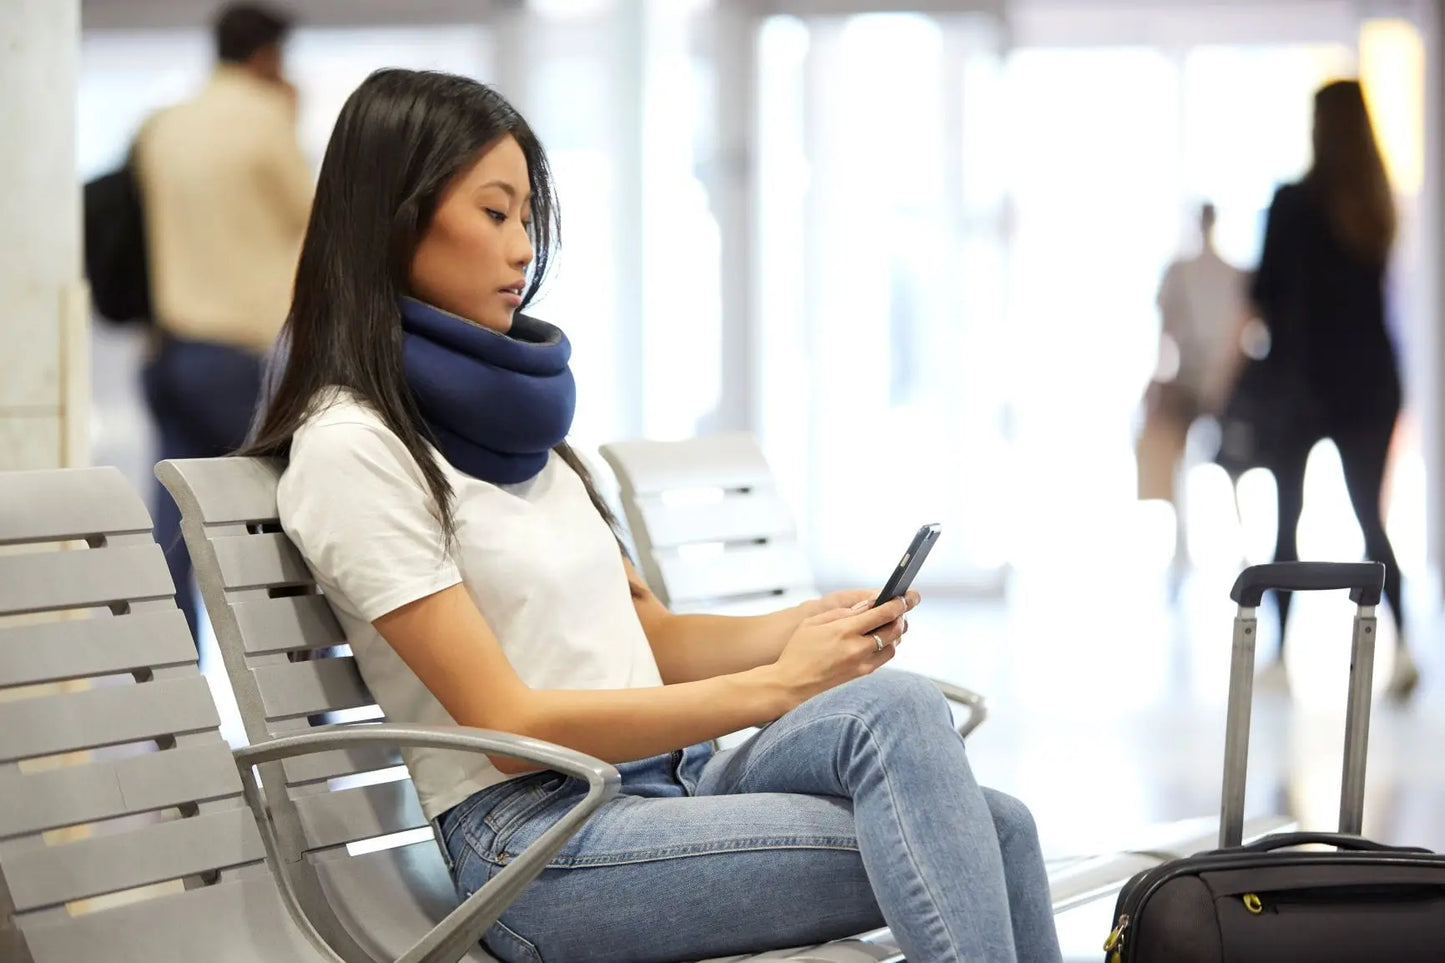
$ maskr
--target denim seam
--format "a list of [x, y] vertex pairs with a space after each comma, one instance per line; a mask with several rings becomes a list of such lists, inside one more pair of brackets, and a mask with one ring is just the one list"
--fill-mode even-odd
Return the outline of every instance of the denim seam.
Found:
[[[514, 803], [515, 797], [506, 797], [492, 804], [479, 820], [467, 819], [461, 823], [461, 830], [467, 842], [476, 853], [485, 857], [490, 849], [504, 850], [506, 844], [529, 822], [540, 814], [553, 799], [553, 795], [538, 787], [525, 788], [516, 794], [529, 796], [523, 803]], [[486, 845], [478, 834], [477, 822], [491, 830], [491, 846]], [[510, 803], [511, 809], [504, 818], [494, 818], [498, 810], [507, 809]]]
[[[482, 793], [477, 793], [465, 799], [459, 804], [437, 818], [438, 830], [445, 847], [451, 847], [458, 833], [465, 834], [465, 827], [470, 824], [472, 815], [481, 803], [479, 797]], [[443, 824], [448, 824], [450, 828], [444, 828]]]
[[[803, 850], [858, 852], [856, 841], [848, 838], [824, 837], [813, 839], [802, 837], [784, 838], [744, 839], [706, 846], [682, 846], [591, 856], [557, 856], [547, 864], [546, 869], [569, 869], [598, 868], [751, 852]], [[516, 858], [516, 854], [505, 852], [498, 854], [476, 851], [481, 858], [495, 865], [502, 866]]]
[[[861, 725], [876, 746], [879, 742], [867, 720], [852, 711], [837, 710], [797, 726], [797, 732], [816, 726], [828, 721], [843, 718], [851, 719]], [[915, 881], [921, 879], [921, 871], [912, 851], [912, 845], [907, 837], [902, 821], [895, 817], [904, 853], [912, 869]], [[947, 941], [952, 945], [958, 945], [929, 888], [923, 885], [922, 890], [932, 908], [934, 920], [942, 926]], [[773, 747], [766, 747], [750, 760], [739, 780], [740, 786], [751, 775], [755, 764], [777, 750]], [[883, 783], [893, 811], [897, 812], [897, 801], [887, 769], [880, 761], [880, 769], [883, 773]]]
[[502, 797], [489, 807], [482, 817], [482, 821], [495, 832], [500, 833], [520, 816], [525, 816], [534, 806], [542, 801], [546, 797], [534, 786], [528, 785], [507, 796]]
[[532, 963], [544, 963], [542, 956], [534, 944], [513, 930], [500, 920], [496, 920], [493, 926], [483, 938], [483, 943], [491, 942], [506, 942], [516, 949], [521, 951]]
[[[483, 839], [483, 833], [479, 833], [475, 826], [475, 822], [469, 820], [460, 824], [458, 828], [458, 834], [463, 842], [472, 852], [476, 857], [489, 862], [496, 862], [491, 852], [492, 847], [486, 844]], [[494, 844], [497, 836], [494, 830], [491, 834]], [[481, 821], [485, 826], [485, 818]]]

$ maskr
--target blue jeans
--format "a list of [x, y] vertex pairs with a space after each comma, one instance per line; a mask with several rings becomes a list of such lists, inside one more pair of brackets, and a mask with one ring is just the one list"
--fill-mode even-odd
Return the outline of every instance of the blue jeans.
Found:
[[[929, 682], [913, 675], [885, 670], [816, 696], [737, 747], [717, 754], [706, 744], [620, 766], [623, 792], [601, 807], [485, 936], [487, 949], [508, 963], [546, 963], [682, 961], [822, 942], [889, 925], [909, 960], [921, 963], [1057, 963], [1060, 959], [1047, 879], [1033, 820], [1023, 803], [977, 785], [943, 697]], [[463, 898], [478, 889], [583, 796], [582, 783], [544, 771], [511, 780], [479, 792], [441, 817], [440, 829]]]
[[[232, 346], [180, 339], [163, 334], [157, 353], [142, 371], [143, 389], [158, 435], [158, 460], [219, 457], [233, 452], [244, 444], [260, 393], [262, 362], [258, 355]], [[163, 486], [156, 484], [153, 509], [156, 537], [165, 554], [176, 589], [176, 602], [184, 613], [198, 646], [200, 605], [192, 586], [192, 563], [181, 535], [180, 509]]]

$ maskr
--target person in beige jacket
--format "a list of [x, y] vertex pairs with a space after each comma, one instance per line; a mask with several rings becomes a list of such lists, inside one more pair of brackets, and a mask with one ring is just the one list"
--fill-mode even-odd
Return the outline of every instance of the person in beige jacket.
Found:
[[[260, 394], [263, 361], [288, 313], [298, 252], [309, 214], [315, 178], [296, 139], [296, 93], [284, 78], [282, 47], [292, 24], [286, 16], [257, 5], [241, 4], [222, 9], [214, 24], [218, 63], [206, 86], [194, 98], [158, 112], [145, 123], [137, 139], [134, 156], [145, 218], [155, 335], [153, 350], [143, 372], [145, 395], [156, 427], [160, 458], [213, 457], [234, 451], [243, 444]], [[180, 603], [195, 634], [198, 616], [188, 555], [179, 539], [179, 513], [170, 498], [158, 487], [155, 506], [157, 534], [166, 550]]]
[[1178, 575], [1188, 562], [1185, 491], [1175, 482], [1185, 465], [1186, 439], [1193, 422], [1201, 415], [1219, 416], [1245, 357], [1242, 346], [1245, 327], [1252, 315], [1247, 297], [1248, 275], [1221, 257], [1214, 243], [1216, 208], [1208, 201], [1198, 208], [1199, 250], [1172, 262], [1163, 276], [1157, 298], [1161, 322], [1158, 367], [1144, 397], [1144, 421], [1136, 441], [1138, 498], [1167, 500], [1173, 506], [1176, 526], [1174, 574]]

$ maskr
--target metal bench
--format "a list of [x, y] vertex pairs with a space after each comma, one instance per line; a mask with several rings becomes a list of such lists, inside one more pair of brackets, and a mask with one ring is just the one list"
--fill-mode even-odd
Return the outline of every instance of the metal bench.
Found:
[[[0, 958], [9, 963], [62, 963], [102, 958], [113, 963], [379, 963], [453, 963], [460, 958], [479, 959], [476, 939], [575, 828], [616, 788], [616, 769], [568, 750], [478, 730], [370, 726], [343, 732], [310, 733], [235, 751], [222, 740], [210, 687], [197, 671], [196, 652], [145, 506], [116, 469], [100, 468], [0, 474]], [[273, 820], [257, 790], [253, 769], [308, 765], [318, 775], [332, 758], [371, 753], [402, 741], [522, 756], [590, 781], [593, 791], [516, 874], [504, 882], [500, 875], [465, 903], [407, 930], [386, 916], [367, 932], [376, 939], [365, 948], [348, 933], [323, 933], [303, 911]]]
[[[373, 703], [335, 619], [297, 549], [280, 529], [275, 494], [280, 469], [273, 461], [225, 458], [166, 461], [157, 465], [157, 475], [181, 506], [183, 531], [248, 738], [257, 743], [313, 729], [312, 722], [332, 712], [366, 710]], [[436, 840], [430, 838], [410, 781], [395, 752], [368, 752], [310, 758], [262, 778], [278, 834], [281, 862], [293, 868], [301, 906], [325, 933], [340, 930], [367, 948], [389, 946], [394, 932], [423, 926], [449, 912], [456, 899]], [[868, 942], [853, 940], [732, 959], [861, 963], [896, 958], [897, 950], [885, 937]], [[346, 844], [409, 830], [421, 830], [401, 846], [354, 855]], [[354, 776], [386, 772], [387, 781], [356, 786]], [[491, 959], [478, 947], [471, 959]], [[305, 653], [307, 661], [292, 661], [291, 655]]]

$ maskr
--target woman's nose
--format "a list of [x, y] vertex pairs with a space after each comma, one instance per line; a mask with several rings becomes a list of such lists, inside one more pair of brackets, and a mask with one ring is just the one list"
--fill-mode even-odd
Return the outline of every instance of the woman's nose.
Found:
[[530, 235], [525, 228], [518, 232], [517, 238], [513, 242], [511, 263], [518, 268], [524, 269], [534, 261], [535, 254]]

